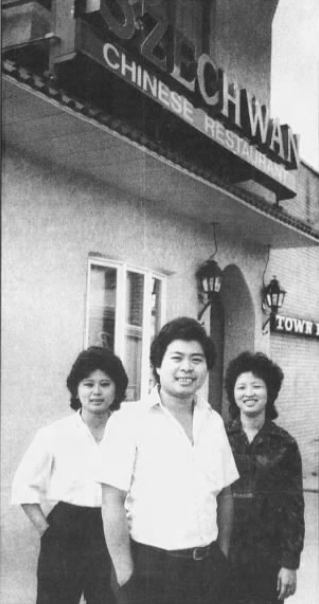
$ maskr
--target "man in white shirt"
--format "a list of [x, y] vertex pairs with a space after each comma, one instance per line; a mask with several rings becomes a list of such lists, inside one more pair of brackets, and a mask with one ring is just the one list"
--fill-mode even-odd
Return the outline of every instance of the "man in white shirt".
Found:
[[152, 344], [151, 359], [158, 385], [145, 401], [126, 404], [109, 420], [97, 470], [97, 479], [102, 485], [102, 506], [105, 535], [115, 572], [115, 590], [119, 604], [221, 604], [227, 572], [227, 557], [232, 517], [232, 501], [229, 486], [238, 476], [221, 417], [196, 393], [204, 383], [209, 369], [213, 366], [215, 358], [214, 345], [201, 325], [193, 319], [183, 317], [166, 324]]

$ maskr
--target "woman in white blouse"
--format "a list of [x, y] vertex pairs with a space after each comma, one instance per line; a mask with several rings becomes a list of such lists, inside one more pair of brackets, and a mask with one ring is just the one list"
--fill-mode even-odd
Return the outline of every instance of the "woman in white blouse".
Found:
[[[20, 504], [40, 535], [41, 541], [37, 573], [38, 584], [36, 604], [78, 604], [83, 594], [88, 604], [113, 604], [114, 600], [110, 586], [111, 563], [105, 542], [101, 512], [101, 487], [94, 479], [94, 470], [100, 446], [103, 440], [106, 423], [112, 411], [119, 407], [125, 396], [128, 379], [121, 360], [109, 350], [97, 347], [91, 347], [79, 354], [67, 379], [67, 385], [71, 395], [71, 408], [78, 412], [39, 430], [22, 460], [14, 478], [12, 500], [14, 504]], [[54, 505], [47, 517], [42, 506], [47, 503]]]

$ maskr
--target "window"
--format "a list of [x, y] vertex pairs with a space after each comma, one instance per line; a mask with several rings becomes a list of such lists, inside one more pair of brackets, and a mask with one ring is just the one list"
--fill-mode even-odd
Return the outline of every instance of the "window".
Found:
[[162, 18], [166, 18], [173, 26], [189, 40], [193, 43], [196, 49], [196, 59], [204, 52], [210, 54], [210, 40], [212, 32], [212, 27], [214, 20], [215, 4], [215, 0], [170, 0], [166, 2], [164, 1], [152, 5], [152, 12], [158, 15]]
[[105, 347], [109, 347], [114, 351], [115, 331], [115, 315], [117, 282], [117, 272], [115, 268], [107, 267], [96, 264], [91, 264], [90, 269], [90, 296], [88, 340], [88, 346], [97, 345]]
[[125, 331], [125, 349], [124, 353], [125, 359], [125, 365], [129, 378], [129, 391], [131, 399], [136, 400], [140, 397], [141, 372], [142, 356], [143, 334], [144, 279], [144, 275], [130, 271], [126, 271], [126, 292]]
[[122, 359], [129, 378], [127, 393], [127, 400], [137, 400], [145, 395], [153, 384], [149, 362], [149, 354], [151, 341], [158, 332], [163, 322], [164, 297], [165, 277], [156, 273], [135, 268], [122, 263], [96, 258], [90, 258], [88, 266], [86, 337], [85, 346], [93, 345], [109, 347]]
[[[196, 60], [203, 53], [210, 54], [213, 41], [213, 28], [215, 21], [216, 0], [158, 0], [148, 4], [145, 3], [144, 31], [146, 35], [155, 27], [157, 20], [162, 21], [167, 21], [171, 24], [172, 28], [176, 30], [194, 45], [195, 55]], [[166, 56], [170, 56], [172, 52], [171, 46], [172, 42], [170, 38], [172, 32], [166, 32], [152, 52], [160, 59]]]

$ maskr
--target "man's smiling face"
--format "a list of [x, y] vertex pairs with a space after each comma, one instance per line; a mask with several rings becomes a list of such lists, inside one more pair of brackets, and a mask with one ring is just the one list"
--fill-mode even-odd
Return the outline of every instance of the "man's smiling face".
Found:
[[160, 378], [161, 390], [170, 396], [187, 399], [193, 396], [198, 389], [204, 384], [208, 372], [205, 354], [200, 343], [196, 341], [174, 340], [168, 346], [163, 357], [161, 367], [157, 368], [157, 372]]

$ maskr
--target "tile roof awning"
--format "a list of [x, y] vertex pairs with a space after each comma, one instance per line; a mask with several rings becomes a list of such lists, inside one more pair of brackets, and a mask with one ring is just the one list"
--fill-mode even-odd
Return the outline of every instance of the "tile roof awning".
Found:
[[274, 248], [303, 247], [319, 244], [319, 234], [304, 223], [291, 216], [284, 210], [273, 205], [256, 195], [239, 190], [234, 186], [222, 182], [210, 174], [196, 170], [186, 163], [182, 165], [157, 145], [144, 138], [142, 134], [108, 115], [67, 96], [44, 78], [15, 67], [13, 63], [5, 60], [3, 71], [3, 141], [25, 150], [30, 154], [74, 172], [84, 173], [101, 182], [125, 191], [131, 195], [148, 200], [161, 210], [183, 215], [201, 222], [219, 222], [220, 230], [234, 237], [264, 245], [270, 245]]

